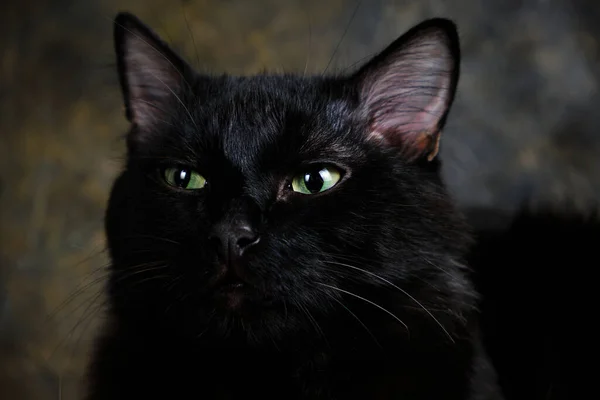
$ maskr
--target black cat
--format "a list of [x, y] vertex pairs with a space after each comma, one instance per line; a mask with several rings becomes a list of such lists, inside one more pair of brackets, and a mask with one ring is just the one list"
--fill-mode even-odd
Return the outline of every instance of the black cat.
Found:
[[114, 185], [105, 221], [112, 266], [109, 288], [110, 302], [109, 321], [90, 368], [89, 399], [253, 399], [499, 399], [494, 373], [487, 362], [479, 341], [475, 291], [463, 259], [471, 242], [466, 224], [449, 197], [439, 175], [437, 153], [441, 130], [453, 99], [459, 74], [459, 41], [453, 22], [433, 18], [414, 27], [353, 74], [347, 76], [313, 77], [268, 74], [246, 77], [199, 75], [134, 16], [122, 13], [115, 20], [115, 43], [127, 117], [131, 121], [126, 167]]

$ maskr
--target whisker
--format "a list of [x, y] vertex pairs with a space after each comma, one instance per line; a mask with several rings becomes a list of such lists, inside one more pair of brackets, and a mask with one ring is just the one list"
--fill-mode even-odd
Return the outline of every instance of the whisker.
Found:
[[304, 71], [303, 72], [303, 76], [306, 76], [310, 59], [311, 52], [312, 34], [312, 26], [311, 22], [310, 13], [308, 9], [308, 5], [304, 4], [306, 5], [305, 11], [308, 24], [308, 36], [307, 51], [307, 55], [305, 63]]
[[[169, 282], [166, 289], [166, 292], [169, 292], [176, 287], [183, 277], [183, 275], [179, 274], [181, 275], [178, 275]], [[178, 301], [182, 301], [182, 299], [176, 299], [174, 300], [169, 302], [169, 303], [165, 309], [164, 313], [167, 315], [173, 305]]]
[[394, 314], [388, 310], [376, 303], [363, 297], [353, 293], [337, 287], [317, 282], [317, 284], [349, 295], [366, 302], [374, 306], [383, 311], [392, 317], [397, 321], [404, 326], [410, 336], [409, 327], [399, 318]]
[[[161, 112], [161, 114], [165, 115], [166, 117], [170, 117], [174, 120], [176, 120], [176, 118], [171, 114], [167, 111], [160, 107], [156, 104], [152, 102], [146, 100], [140, 99], [135, 100], [142, 103], [143, 103]], [[163, 123], [174, 128], [178, 128], [175, 125], [163, 119], [159, 118], [158, 119], [155, 114], [155, 116], [153, 116], [155, 121]]]
[[317, 332], [323, 339], [327, 345], [328, 346], [330, 345], [329, 344], [322, 329], [314, 317], [307, 308], [297, 301], [294, 301], [294, 303], [307, 317]]
[[[105, 281], [108, 274], [101, 276], [82, 286], [73, 291], [73, 292], [46, 317], [44, 322], [42, 322], [42, 327], [48, 323], [52, 320], [66, 307], [73, 302], [76, 298], [82, 294], [91, 287], [101, 282]], [[77, 310], [77, 308], [71, 311], [71, 313]]]
[[165, 290], [168, 292], [174, 289], [181, 280], [183, 277], [184, 276], [180, 274], [171, 280], [171, 281], [167, 286]]
[[[102, 295], [104, 292], [100, 289], [97, 294], [92, 298], [87, 300], [87, 305], [88, 304], [83, 313], [82, 317], [80, 317], [77, 323], [70, 329], [68, 334], [62, 339], [50, 354], [51, 359], [56, 352], [73, 334], [77, 328], [86, 318], [87, 313], [89, 310]], [[86, 303], [86, 302], [82, 302], [73, 312], [80, 308]]]
[[149, 74], [153, 76], [153, 77], [163, 84], [171, 93], [176, 99], [182, 107], [183, 107], [190, 119], [190, 120], [197, 130], [199, 130], [199, 128], [191, 114], [191, 113], [188, 108], [183, 102], [180, 97], [176, 94], [174, 90], [162, 80], [159, 77], [152, 73]]
[[443, 268], [438, 265], [437, 265], [427, 258], [425, 257], [421, 257], [421, 259], [429, 264], [438, 270], [442, 272], [452, 279], [454, 279], [454, 277], [450, 272]]
[[[40, 329], [42, 329], [45, 325], [51, 321], [66, 307], [91, 287], [106, 280], [110, 273], [106, 265], [104, 265], [94, 269], [93, 271], [86, 274], [86, 275], [71, 293], [69, 293], [65, 299], [49, 313], [41, 323]], [[95, 277], [90, 282], [84, 283], [87, 279]], [[100, 276], [95, 276], [99, 274], [102, 273]]]
[[174, 240], [158, 236], [144, 234], [145, 235], [143, 235], [124, 236], [120, 238], [125, 240], [130, 239], [153, 239], [158, 241], [162, 241], [178, 245], [181, 245], [181, 243]]
[[93, 326], [94, 321], [96, 321], [96, 316], [108, 303], [107, 299], [98, 304], [89, 314], [86, 310], [86, 314], [83, 318], [82, 322], [86, 320], [89, 321], [85, 325], [81, 330], [81, 332], [78, 336], [74, 343], [71, 343], [72, 349], [70, 357], [69, 357], [71, 361], [74, 358], [77, 348], [80, 342], [86, 335], [90, 327]]
[[214, 308], [206, 322], [206, 328], [196, 336], [196, 339], [200, 339], [209, 329], [210, 327], [210, 323], [215, 314], [216, 313]]
[[128, 279], [136, 275], [142, 274], [148, 272], [158, 271], [169, 267], [167, 264], [163, 264], [163, 262], [158, 263], [146, 264], [142, 264], [135, 268], [129, 267], [124, 271], [119, 271], [119, 273], [116, 273], [116, 282], [120, 282], [126, 279]]
[[136, 287], [144, 283], [155, 280], [166, 279], [170, 278], [170, 276], [168, 275], [157, 275], [143, 279], [142, 280], [133, 282], [134, 283], [130, 286], [131, 288]]
[[181, 0], [180, 3], [183, 16], [186, 26], [191, 38], [194, 48], [196, 58], [197, 62], [197, 68], [199, 68], [201, 64], [200, 65], [200, 61], [197, 46], [196, 44], [194, 35], [190, 27], [190, 26], [185, 10], [184, 0]]
[[344, 73], [350, 69], [354, 68], [356, 66], [366, 60], [370, 59], [378, 53], [376, 52], [372, 52], [374, 53], [369, 53], [368, 55], [361, 57], [347, 66], [341, 69], [340, 72], [340, 73]]
[[326, 73], [335, 56], [338, 51], [340, 46], [348, 32], [349, 29], [357, 13], [359, 8], [362, 3], [362, 0], [358, 0], [350, 19], [348, 23], [347, 23], [344, 31], [333, 52], [331, 57], [322, 74], [323, 76]]
[[443, 331], [453, 343], [455, 342], [453, 338], [450, 334], [433, 314], [425, 307], [415, 298], [407, 292], [392, 282], [374, 273], [355, 266], [343, 263], [332, 261], [323, 261], [326, 263], [338, 265], [354, 269], [374, 277], [381, 281], [386, 283], [393, 287], [405, 295], [413, 301], [431, 317]]
[[361, 319], [345, 305], [340, 301], [326, 292], [323, 293], [325, 294], [342, 307], [352, 316], [356, 319], [359, 323], [367, 332], [372, 338], [378, 346], [378, 347], [382, 348], [381, 344], [379, 342], [371, 331]]

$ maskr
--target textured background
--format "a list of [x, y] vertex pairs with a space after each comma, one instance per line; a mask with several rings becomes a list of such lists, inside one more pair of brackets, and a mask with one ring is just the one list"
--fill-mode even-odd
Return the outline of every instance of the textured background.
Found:
[[[331, 0], [213, 0], [181, 1], [151, 0], [4, 0], [0, 8], [0, 287], [0, 399], [76, 399], [90, 341], [101, 318], [106, 260], [102, 227], [103, 212], [111, 182], [120, 167], [126, 126], [114, 69], [111, 19], [118, 9], [129, 10], [140, 16], [205, 72], [253, 73], [265, 68], [277, 71], [320, 72], [326, 67], [355, 8], [355, 1]], [[536, 202], [570, 202], [581, 207], [600, 198], [600, 135], [596, 132], [600, 122], [600, 3], [596, 0], [450, 0], [363, 1], [329, 69], [338, 72], [378, 50], [414, 24], [428, 17], [443, 16], [455, 19], [461, 31], [464, 58], [458, 98], [446, 129], [442, 150], [446, 179], [461, 206], [492, 206], [509, 210], [527, 197]]]

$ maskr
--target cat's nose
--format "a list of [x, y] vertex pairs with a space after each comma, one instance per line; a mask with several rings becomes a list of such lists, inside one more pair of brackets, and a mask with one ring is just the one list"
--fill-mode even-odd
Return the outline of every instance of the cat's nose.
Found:
[[223, 223], [216, 225], [209, 236], [209, 240], [213, 245], [222, 261], [228, 264], [240, 258], [245, 251], [259, 242], [260, 238], [258, 234], [252, 229], [250, 225], [244, 222], [237, 223]]

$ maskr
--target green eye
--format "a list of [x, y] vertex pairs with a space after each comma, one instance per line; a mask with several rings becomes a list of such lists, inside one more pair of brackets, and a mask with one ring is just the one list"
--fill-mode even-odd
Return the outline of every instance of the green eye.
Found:
[[293, 191], [304, 194], [316, 194], [330, 189], [338, 183], [341, 177], [340, 171], [333, 167], [329, 166], [326, 167], [320, 166], [318, 167], [307, 171], [294, 177], [292, 181], [292, 187]]
[[193, 170], [183, 167], [170, 167], [172, 168], [167, 168], [162, 172], [166, 183], [174, 187], [189, 190], [196, 190], [204, 188], [206, 181], [204, 177]]

